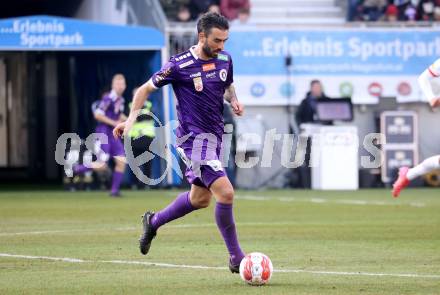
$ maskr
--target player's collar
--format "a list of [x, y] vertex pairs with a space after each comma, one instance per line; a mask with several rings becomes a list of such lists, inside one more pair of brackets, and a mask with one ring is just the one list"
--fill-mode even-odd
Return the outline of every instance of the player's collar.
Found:
[[194, 58], [194, 59], [198, 60], [199, 58], [196, 53], [195, 51], [196, 45], [192, 46], [191, 46], [189, 50], [191, 54]]
[[213, 60], [217, 58], [211, 58], [207, 60], [200, 59], [197, 54], [195, 50], [197, 45], [194, 45], [190, 47], [189, 50], [191, 54], [194, 58], [194, 59], [199, 60], [203, 62], [211, 62], [209, 61]]
[[119, 98], [118, 97], [117, 93], [113, 90], [112, 89], [109, 95], [109, 97], [113, 100], [111, 101], [115, 101]]

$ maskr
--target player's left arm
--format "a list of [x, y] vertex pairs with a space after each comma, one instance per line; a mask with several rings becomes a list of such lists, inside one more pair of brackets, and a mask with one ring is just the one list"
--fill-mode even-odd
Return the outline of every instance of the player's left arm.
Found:
[[233, 84], [231, 84], [225, 88], [224, 99], [230, 103], [235, 114], [239, 116], [242, 116], [244, 111], [244, 108], [242, 104], [238, 101], [237, 96], [235, 90], [235, 88]]

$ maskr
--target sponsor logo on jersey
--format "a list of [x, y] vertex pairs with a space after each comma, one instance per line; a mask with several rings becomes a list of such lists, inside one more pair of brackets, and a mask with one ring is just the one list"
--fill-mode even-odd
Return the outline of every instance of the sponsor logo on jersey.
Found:
[[221, 71], [220, 69], [219, 76], [220, 74], [220, 79], [224, 82], [226, 81], [227, 77], [227, 71], [226, 69], [222, 69]]
[[206, 76], [207, 79], [211, 79], [216, 78], [216, 72], [215, 71], [213, 72], [207, 73]]
[[186, 67], [194, 63], [194, 60], [190, 60], [188, 61], [183, 63], [179, 65], [179, 69], [180, 67], [181, 69]]
[[223, 54], [218, 54], [218, 57], [217, 57], [219, 60], [228, 61], [229, 59], [227, 55]]
[[190, 78], [201, 77], [201, 72], [197, 72], [197, 73], [192, 74], [191, 73]]
[[168, 68], [162, 71], [162, 73], [159, 73], [156, 77], [156, 83], [158, 83], [166, 78], [171, 72], [171, 68], [172, 67]]
[[210, 64], [205, 64], [202, 66], [202, 70], [205, 72], [213, 70], [217, 69], [216, 68], [215, 63], [208, 63]]
[[176, 61], [180, 61], [187, 58], [191, 56], [191, 53], [187, 53], [185, 54], [184, 54], [180, 56], [175, 58]]
[[197, 78], [193, 78], [193, 80], [194, 86], [196, 91], [201, 92], [203, 89], [203, 82], [201, 77], [195, 77]]

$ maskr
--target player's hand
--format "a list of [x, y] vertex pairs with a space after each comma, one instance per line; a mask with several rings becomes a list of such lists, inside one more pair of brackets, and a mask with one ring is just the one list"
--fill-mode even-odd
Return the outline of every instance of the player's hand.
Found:
[[113, 130], [113, 135], [117, 140], [117, 138], [121, 138], [124, 132], [125, 127], [126, 123], [125, 125], [126, 122], [121, 122], [117, 124]]
[[113, 130], [113, 136], [116, 138], [122, 138], [122, 136], [127, 136], [133, 124], [130, 120], [126, 120], [126, 121], [118, 123], [114, 129]]
[[231, 106], [234, 113], [238, 116], [242, 116], [244, 111], [244, 107], [243, 106], [239, 101], [236, 100], [231, 102]]
[[440, 96], [439, 98], [435, 98], [430, 101], [430, 104], [432, 108], [440, 107]]

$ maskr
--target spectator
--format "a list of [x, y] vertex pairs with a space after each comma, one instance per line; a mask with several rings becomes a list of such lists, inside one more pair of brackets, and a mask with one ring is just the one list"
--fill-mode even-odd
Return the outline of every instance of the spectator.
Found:
[[387, 1], [385, 0], [365, 0], [363, 4], [363, 10], [364, 20], [369, 21], [377, 21], [381, 19], [382, 18], [387, 5]]
[[192, 16], [193, 19], [197, 19], [201, 16], [200, 15], [208, 11], [210, 11], [211, 6], [217, 6], [219, 10], [219, 0], [191, 0], [190, 3], [191, 12]]
[[[389, 21], [413, 21], [417, 19], [416, 6], [417, 8], [420, 0], [348, 0], [347, 17], [348, 21], [378, 21], [382, 20]], [[440, 3], [440, 0], [434, 0], [437, 1]]]
[[250, 14], [250, 10], [246, 8], [241, 8], [238, 13], [238, 18], [231, 22], [231, 25], [235, 25], [233, 26], [240, 25], [247, 25], [249, 22]]
[[419, 5], [418, 3], [417, 11], [418, 19], [424, 21], [429, 21], [433, 20], [434, 14], [434, 1], [432, 0], [420, 0]]
[[177, 16], [179, 8], [183, 6], [189, 7], [190, 3], [190, 0], [160, 0], [160, 3], [163, 9], [168, 20], [175, 21], [177, 20]]
[[[299, 127], [302, 128], [301, 124], [306, 123], [321, 123], [317, 121], [316, 108], [317, 100], [327, 98], [323, 91], [322, 85], [319, 80], [312, 80], [310, 84], [310, 90], [302, 101], [298, 107], [295, 115], [296, 121]], [[305, 152], [303, 165], [297, 169], [298, 177], [298, 183], [300, 187], [305, 188], [310, 188], [311, 184], [311, 172], [309, 166], [310, 163], [311, 147], [312, 142], [309, 136], [307, 139], [307, 146]], [[304, 137], [304, 132], [299, 135]]]
[[437, 5], [434, 9], [434, 21], [439, 22], [440, 20], [440, 4], [438, 7]]
[[208, 9], [208, 12], [216, 13], [221, 14], [220, 6], [215, 4], [211, 5], [210, 5]]
[[392, 4], [391, 2], [390, 4], [396, 6], [397, 10], [397, 18], [396, 20], [402, 21], [406, 20], [406, 16], [405, 13], [406, 9], [410, 4], [410, 0], [394, 0]]
[[250, 4], [249, 0], [221, 0], [220, 5], [221, 13], [226, 17], [231, 20], [235, 20], [238, 16], [239, 10], [243, 8], [250, 9]]
[[398, 20], [398, 14], [399, 12], [397, 6], [393, 4], [390, 4], [386, 9], [385, 16], [385, 20], [389, 22], [394, 22]]
[[417, 12], [415, 7], [411, 4], [409, 4], [406, 8], [404, 12], [404, 19], [408, 21], [414, 21], [416, 20]]
[[326, 98], [328, 97], [324, 94], [321, 82], [318, 80], [312, 80], [310, 86], [310, 91], [306, 95], [306, 96], [302, 101], [299, 106], [296, 113], [296, 119], [298, 126], [303, 123], [311, 123], [316, 122], [316, 104], [317, 100]]
[[185, 6], [180, 6], [177, 13], [177, 18], [176, 20], [180, 22], [186, 22], [191, 21], [191, 14], [189, 8]]
[[348, 0], [347, 13], [347, 20], [350, 21], [356, 21], [360, 20], [359, 17], [359, 8], [361, 5], [362, 1], [360, 0]]

